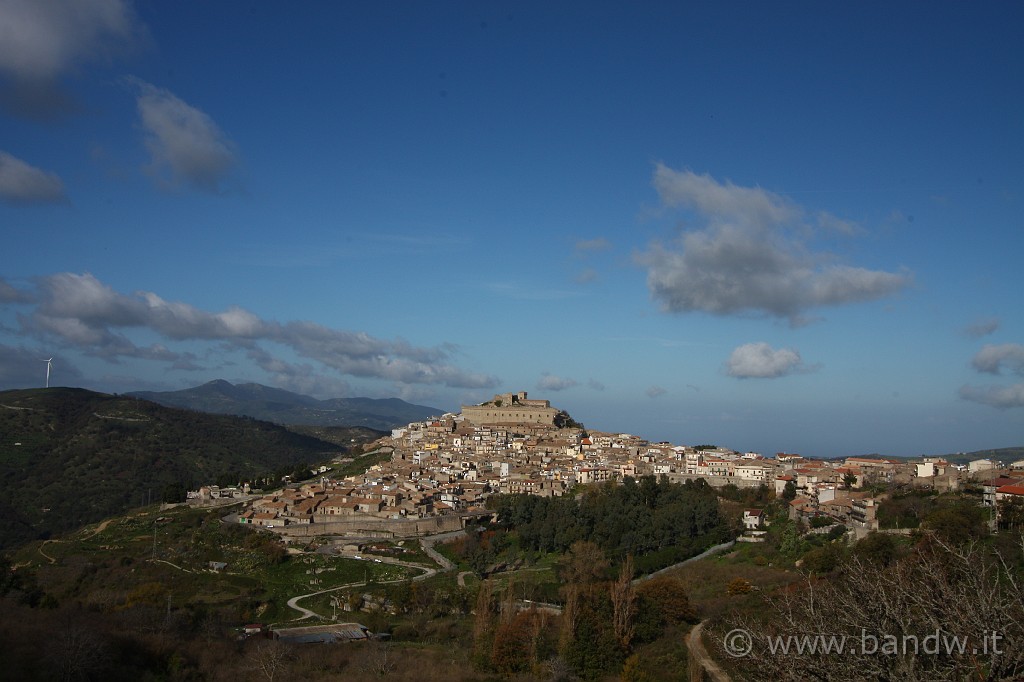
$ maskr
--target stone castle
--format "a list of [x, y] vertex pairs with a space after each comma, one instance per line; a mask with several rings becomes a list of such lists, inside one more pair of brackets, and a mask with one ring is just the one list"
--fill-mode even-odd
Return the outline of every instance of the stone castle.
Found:
[[461, 411], [465, 420], [473, 425], [494, 424], [525, 424], [553, 426], [555, 418], [560, 411], [551, 407], [549, 400], [529, 400], [525, 391], [515, 393], [498, 394], [490, 401], [478, 405], [462, 406]]

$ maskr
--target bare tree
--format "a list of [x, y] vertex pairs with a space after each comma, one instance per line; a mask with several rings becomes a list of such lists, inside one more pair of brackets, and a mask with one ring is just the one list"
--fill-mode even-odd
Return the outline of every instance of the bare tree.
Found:
[[83, 621], [73, 620], [68, 615], [68, 622], [54, 634], [50, 644], [51, 655], [49, 663], [56, 668], [56, 678], [63, 681], [82, 680], [91, 678], [105, 663], [108, 657], [107, 645], [92, 626]]
[[397, 666], [391, 654], [391, 649], [389, 644], [381, 642], [373, 642], [370, 646], [362, 668], [364, 672], [377, 677], [385, 678], [391, 676], [395, 671]]
[[1024, 590], [1019, 569], [982, 544], [951, 545], [933, 537], [927, 540], [910, 555], [887, 567], [854, 557], [828, 582], [808, 575], [801, 582], [781, 590], [767, 598], [763, 619], [731, 617], [715, 627], [716, 636], [711, 638], [724, 660], [741, 654], [744, 678], [755, 680], [961, 680], [1010, 680], [1024, 674]]
[[624, 650], [628, 650], [635, 630], [635, 623], [637, 595], [632, 584], [632, 580], [634, 571], [632, 554], [627, 556], [621, 567], [619, 577], [610, 587], [610, 596], [613, 607], [613, 625], [615, 636]]
[[292, 658], [291, 653], [287, 646], [278, 640], [260, 640], [253, 649], [250, 658], [250, 668], [269, 682], [287, 676]]

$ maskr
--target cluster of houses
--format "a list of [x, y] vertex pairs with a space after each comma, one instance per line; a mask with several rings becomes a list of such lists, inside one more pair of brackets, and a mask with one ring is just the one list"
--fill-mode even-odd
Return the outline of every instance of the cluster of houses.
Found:
[[[790, 518], [808, 521], [824, 516], [852, 528], [859, 535], [878, 529], [877, 508], [882, 498], [874, 498], [868, 493], [853, 490], [877, 482], [942, 491], [958, 490], [969, 483], [982, 484], [984, 492], [983, 504], [997, 508], [1003, 499], [1020, 499], [1024, 504], [1024, 460], [1014, 462], [1004, 468], [1000, 462], [987, 459], [974, 460], [965, 465], [952, 464], [940, 457], [925, 457], [920, 461], [867, 457], [849, 457], [840, 466], [830, 466], [827, 462], [799, 461], [790, 472], [776, 476], [776, 492], [782, 494], [786, 484], [792, 480], [797, 492], [789, 507]], [[992, 522], [998, 523], [997, 515]]]
[[[770, 457], [712, 446], [691, 446], [653, 443], [636, 436], [558, 427], [557, 411], [546, 401], [528, 400], [525, 393], [500, 395], [486, 404], [396, 429], [372, 447], [391, 450], [391, 458], [361, 474], [338, 480], [327, 476], [254, 500], [238, 521], [266, 527], [319, 523], [355, 517], [386, 519], [428, 518], [463, 512], [480, 512], [489, 495], [515, 493], [558, 497], [578, 485], [652, 475], [679, 481], [701, 478], [713, 486], [772, 487], [779, 496], [791, 481], [797, 493], [790, 505], [791, 518], [809, 520], [822, 514], [863, 532], [877, 528], [876, 510], [879, 501], [858, 490], [877, 482], [904, 484], [941, 490], [956, 490], [968, 476], [978, 480], [998, 471], [999, 463], [982, 459], [960, 467], [934, 457], [915, 462], [875, 457], [850, 457], [842, 462], [810, 459], [796, 454], [779, 453]], [[1010, 478], [991, 495], [1021, 495], [1020, 480]], [[1021, 469], [1019, 479], [1024, 479], [1024, 461], [1010, 465]], [[755, 515], [743, 522], [752, 527], [759, 525]]]

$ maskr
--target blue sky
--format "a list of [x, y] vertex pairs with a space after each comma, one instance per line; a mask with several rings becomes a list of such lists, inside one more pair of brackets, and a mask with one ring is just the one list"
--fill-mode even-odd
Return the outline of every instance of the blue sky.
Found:
[[1024, 437], [1024, 308], [1021, 304], [1024, 197], [1024, 52], [1018, 36], [1024, 13], [1020, 3], [646, 3], [305, 3], [0, 0], [0, 389], [43, 385], [46, 357], [54, 357], [52, 383], [112, 392], [179, 389], [217, 378], [268, 384], [317, 396], [396, 396], [450, 410], [513, 389], [548, 398], [589, 426], [686, 444], [714, 443], [742, 450], [828, 456], [863, 454], [914, 455], [1021, 445]]

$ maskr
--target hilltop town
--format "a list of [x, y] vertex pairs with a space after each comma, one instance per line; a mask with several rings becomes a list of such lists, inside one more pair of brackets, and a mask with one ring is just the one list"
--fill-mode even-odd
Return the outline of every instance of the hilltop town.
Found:
[[[305, 536], [350, 535], [385, 537], [420, 535], [459, 529], [470, 519], [488, 515], [486, 499], [495, 494], [565, 495], [580, 485], [648, 476], [665, 477], [674, 482], [702, 479], [714, 487], [767, 487], [788, 501], [790, 518], [808, 522], [820, 517], [848, 526], [858, 537], [878, 528], [876, 513], [881, 498], [870, 492], [881, 487], [906, 486], [953, 492], [972, 480], [984, 485], [984, 504], [995, 508], [1005, 498], [1024, 499], [1024, 460], [1003, 467], [1001, 462], [979, 459], [963, 467], [932, 456], [915, 461], [877, 457], [849, 457], [840, 462], [778, 452], [772, 457], [710, 445], [675, 445], [663, 442], [653, 443], [635, 435], [587, 430], [545, 400], [531, 399], [521, 392], [496, 395], [492, 400], [397, 429], [371, 446], [375, 451], [390, 453], [390, 458], [357, 475], [336, 479], [323, 466], [318, 479], [286, 487], [279, 492], [251, 497], [238, 522], [270, 528], [290, 539]], [[191, 494], [193, 504], [208, 504], [220, 498], [241, 495], [240, 491], [205, 487]], [[754, 539], [764, 520], [760, 509], [747, 509], [742, 520]]]

